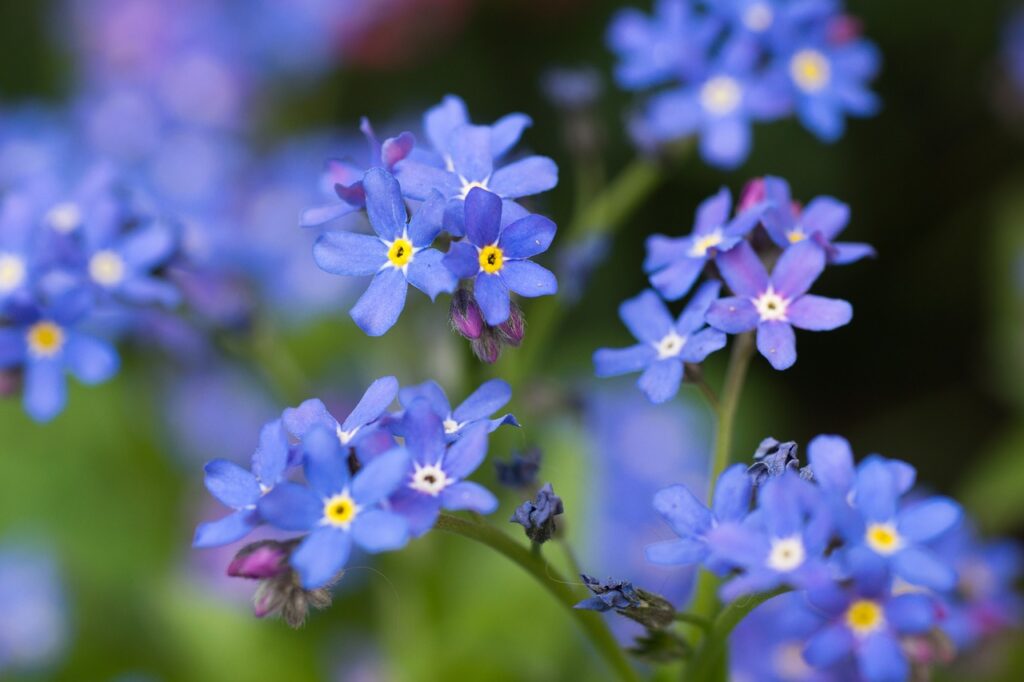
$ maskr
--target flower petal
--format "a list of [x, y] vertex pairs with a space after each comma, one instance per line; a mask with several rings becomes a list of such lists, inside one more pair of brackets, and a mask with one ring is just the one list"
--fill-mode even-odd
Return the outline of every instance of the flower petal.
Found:
[[512, 199], [538, 194], [554, 188], [558, 182], [558, 168], [554, 161], [547, 157], [539, 156], [530, 156], [511, 163], [495, 171], [488, 185], [490, 189], [503, 198]]
[[464, 479], [477, 469], [486, 457], [488, 445], [488, 424], [478, 424], [468, 429], [448, 448], [443, 460], [443, 469], [448, 476], [457, 479]]
[[852, 632], [844, 626], [837, 624], [827, 626], [811, 637], [803, 651], [803, 658], [812, 666], [819, 668], [828, 667], [849, 655], [854, 650], [854, 638]]
[[265, 485], [272, 486], [281, 478], [287, 466], [289, 453], [288, 437], [280, 418], [262, 427], [257, 448], [252, 457], [252, 473]]
[[681, 361], [675, 358], [670, 358], [657, 361], [647, 367], [638, 380], [637, 385], [652, 403], [663, 403], [676, 395], [683, 376], [683, 365]]
[[406, 158], [395, 165], [395, 174], [405, 195], [412, 199], [419, 200], [426, 200], [436, 190], [447, 198], [457, 196], [460, 191], [460, 184], [454, 174], [446, 170]]
[[676, 331], [682, 335], [686, 335], [694, 332], [704, 326], [707, 312], [712, 303], [718, 298], [721, 287], [720, 283], [716, 281], [707, 281], [695, 293], [679, 317], [675, 325]]
[[893, 557], [893, 572], [911, 584], [945, 592], [954, 588], [957, 581], [956, 571], [946, 562], [929, 550], [917, 547], [911, 547], [901, 551]]
[[645, 547], [645, 558], [652, 563], [662, 565], [687, 565], [699, 563], [708, 555], [708, 548], [706, 542], [687, 538], [681, 538], [652, 544]]
[[801, 329], [813, 331], [825, 331], [832, 330], [847, 324], [851, 321], [853, 314], [852, 306], [846, 301], [807, 294], [799, 297], [787, 306], [787, 319], [794, 326]]
[[313, 249], [313, 257], [318, 267], [331, 274], [349, 276], [368, 276], [377, 273], [388, 260], [388, 249], [381, 240], [373, 236], [343, 231], [326, 232], [316, 239]]
[[706, 262], [706, 258], [694, 258], [687, 256], [683, 257], [651, 275], [649, 279], [652, 286], [667, 300], [674, 301], [686, 295], [690, 290], [704, 269]]
[[398, 394], [399, 401], [403, 408], [409, 408], [415, 400], [420, 399], [426, 400], [437, 415], [443, 418], [448, 416], [451, 412], [450, 404], [444, 391], [436, 381], [428, 380], [422, 384], [401, 388]]
[[257, 478], [249, 471], [229, 461], [222, 459], [217, 459], [206, 464], [204, 468], [204, 483], [209, 492], [227, 507], [238, 509], [255, 504], [261, 498], [261, 490]]
[[363, 183], [366, 194], [366, 208], [368, 217], [373, 228], [378, 235], [387, 241], [391, 241], [401, 236], [406, 229], [407, 213], [399, 182], [388, 172], [380, 168], [372, 168], [364, 174]]
[[601, 377], [610, 377], [640, 371], [657, 359], [657, 351], [649, 344], [639, 344], [628, 348], [618, 349], [600, 349], [595, 352], [593, 358], [596, 376]]
[[385, 376], [374, 381], [366, 390], [354, 409], [344, 421], [341, 426], [342, 431], [349, 431], [372, 422], [379, 418], [393, 402], [399, 391], [399, 384], [395, 376]]
[[769, 279], [764, 266], [748, 242], [742, 240], [737, 246], [723, 253], [719, 253], [716, 258], [716, 263], [722, 276], [735, 295], [748, 298], [756, 297], [766, 289], [769, 283]]
[[308, 432], [302, 440], [302, 448], [305, 454], [304, 463], [304, 471], [306, 479], [314, 491], [323, 499], [341, 492], [347, 488], [349, 483], [349, 470], [345, 454], [342, 450], [337, 433], [322, 426], [316, 426]]
[[760, 323], [757, 327], [757, 347], [759, 351], [776, 370], [784, 370], [792, 366], [796, 360], [795, 335], [792, 326], [783, 322], [769, 321]]
[[520, 259], [529, 258], [545, 251], [549, 248], [557, 229], [555, 223], [546, 217], [532, 214], [509, 225], [502, 230], [499, 242], [505, 257], [511, 259]]
[[467, 510], [482, 514], [491, 514], [499, 508], [499, 502], [495, 495], [479, 484], [469, 481], [463, 481], [449, 486], [441, 493], [442, 508], [453, 511]]
[[368, 288], [350, 311], [350, 316], [363, 331], [370, 336], [380, 336], [387, 332], [396, 322], [404, 307], [408, 285], [405, 275], [398, 269], [388, 267], [376, 274]]
[[451, 245], [449, 250], [444, 256], [442, 260], [443, 265], [456, 277], [460, 279], [472, 277], [480, 271], [479, 258], [479, 251], [475, 246], [467, 242], [456, 242]]
[[126, 263], [132, 270], [145, 271], [151, 270], [167, 261], [175, 250], [175, 239], [174, 232], [165, 224], [158, 222], [154, 222], [132, 232], [123, 239], [119, 245], [120, 254]]
[[458, 284], [458, 278], [444, 264], [445, 255], [433, 248], [428, 248], [416, 253], [412, 261], [408, 266], [407, 277], [410, 284], [429, 296], [432, 301], [441, 293], [453, 293]]
[[449, 138], [453, 131], [469, 122], [468, 113], [464, 102], [460, 97], [453, 95], [446, 95], [439, 104], [434, 106], [425, 113], [423, 121], [425, 131], [431, 144], [436, 151], [442, 154], [449, 154]]
[[27, 413], [37, 422], [46, 422], [51, 420], [61, 412], [66, 404], [67, 390], [63, 367], [57, 359], [34, 359], [26, 363], [24, 383], [23, 404]]
[[510, 312], [510, 303], [508, 287], [501, 276], [482, 273], [476, 277], [474, 293], [487, 323], [493, 326], [500, 324], [508, 319]]
[[300, 440], [315, 426], [319, 425], [333, 430], [338, 424], [334, 417], [330, 414], [323, 402], [318, 399], [310, 399], [301, 403], [298, 407], [285, 409], [282, 414], [282, 421], [286, 430], [291, 436]]
[[511, 400], [512, 394], [511, 386], [507, 382], [500, 379], [492, 379], [482, 384], [455, 409], [452, 415], [455, 420], [460, 423], [484, 418], [489, 416], [504, 406]]
[[345, 565], [351, 552], [352, 539], [348, 533], [334, 527], [321, 527], [309, 534], [291, 556], [291, 563], [298, 574], [303, 588], [309, 590], [315, 589], [330, 583]]
[[712, 510], [715, 517], [721, 522], [741, 520], [747, 516], [750, 507], [752, 491], [751, 481], [744, 465], [738, 464], [726, 469], [719, 477], [716, 483], [712, 503]]
[[758, 324], [760, 317], [755, 307], [748, 298], [732, 297], [726, 297], [713, 302], [709, 308], [706, 317], [708, 324], [715, 328], [730, 334], [737, 334], [754, 329]]
[[511, 260], [506, 261], [501, 271], [501, 276], [510, 290], [524, 297], [538, 297], [557, 293], [558, 285], [555, 275], [545, 268], [529, 260]]
[[104, 341], [75, 332], [68, 341], [65, 351], [65, 360], [70, 371], [82, 382], [89, 385], [101, 383], [113, 377], [120, 368], [120, 358], [112, 345]]
[[352, 538], [358, 546], [368, 553], [376, 553], [397, 550], [407, 544], [409, 537], [409, 529], [407, 520], [398, 514], [388, 511], [377, 509], [373, 509], [359, 514], [352, 525]]
[[619, 306], [619, 316], [637, 340], [655, 344], [671, 332], [673, 328], [673, 321], [666, 306], [654, 291], [646, 290], [633, 298], [628, 299]]
[[300, 213], [299, 222], [300, 227], [318, 227], [324, 224], [344, 216], [355, 212], [361, 209], [361, 206], [352, 205], [344, 202], [334, 203], [305, 209]]
[[519, 140], [525, 128], [532, 126], [532, 119], [527, 115], [520, 113], [512, 113], [501, 118], [491, 126], [491, 151], [494, 158], [498, 159], [512, 149]]
[[908, 679], [910, 672], [909, 666], [902, 649], [897, 639], [887, 633], [875, 633], [865, 638], [859, 645], [856, 652], [860, 672], [866, 682], [896, 682]]
[[816, 481], [822, 486], [830, 490], [845, 494], [852, 487], [855, 475], [853, 460], [853, 453], [849, 443], [845, 438], [833, 435], [820, 435], [811, 440], [808, 446], [808, 461]]
[[397, 447], [377, 457], [365, 465], [352, 480], [352, 497], [361, 506], [371, 506], [394, 492], [407, 477], [411, 463], [409, 452], [405, 448]]
[[728, 188], [722, 187], [716, 194], [702, 201], [695, 212], [694, 234], [706, 234], [717, 228], [722, 228], [728, 221], [732, 201], [731, 194]]
[[471, 182], [481, 182], [486, 180], [491, 176], [493, 169], [493, 161], [490, 148], [491, 142], [491, 133], [488, 126], [464, 125], [453, 131], [449, 138], [449, 150], [454, 170], [463, 180]]
[[677, 535], [683, 538], [687, 538], [704, 535], [711, 526], [713, 519], [711, 511], [684, 486], [680, 485], [674, 485], [658, 491], [655, 495], [653, 501], [654, 508], [669, 524]]
[[476, 187], [470, 190], [465, 200], [465, 232], [470, 242], [478, 247], [481, 247], [497, 243], [499, 238], [502, 207], [502, 202], [499, 196], [482, 188]]
[[281, 530], [292, 531], [306, 531], [315, 527], [323, 517], [323, 501], [307, 487], [291, 482], [285, 482], [280, 484], [261, 498], [258, 503], [259, 515], [268, 523]]
[[804, 240], [791, 246], [785, 250], [774, 268], [771, 279], [771, 283], [775, 291], [785, 299], [793, 299], [802, 295], [807, 291], [824, 269], [826, 261], [824, 250], [813, 240]]
[[438, 192], [434, 190], [427, 199], [419, 207], [413, 215], [408, 226], [408, 235], [413, 244], [417, 248], [431, 245], [442, 229], [443, 220], [447, 199]]
[[260, 518], [256, 511], [251, 509], [242, 509], [215, 521], [202, 523], [197, 526], [193, 541], [193, 548], [207, 548], [220, 546], [232, 543], [246, 536], [260, 524]]
[[844, 229], [850, 219], [850, 206], [832, 197], [826, 196], [820, 196], [811, 200], [804, 209], [801, 217], [801, 221], [807, 233], [819, 232], [831, 242]]
[[682, 361], [688, 363], [699, 363], [704, 361], [708, 355], [724, 347], [727, 343], [727, 337], [723, 332], [713, 329], [707, 328], [689, 336], [679, 356]]
[[900, 535], [913, 542], [922, 543], [931, 541], [943, 534], [959, 522], [962, 517], [962, 509], [959, 504], [948, 498], [942, 497], [934, 497], [907, 507], [899, 512], [897, 516], [897, 525]]

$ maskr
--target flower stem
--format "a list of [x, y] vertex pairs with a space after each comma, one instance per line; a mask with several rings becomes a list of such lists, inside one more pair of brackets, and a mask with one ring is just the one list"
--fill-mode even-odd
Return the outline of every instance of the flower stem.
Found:
[[728, 663], [726, 659], [728, 639], [735, 626], [755, 608], [769, 599], [786, 591], [782, 589], [767, 593], [749, 595], [736, 600], [721, 612], [715, 620], [708, 636], [688, 667], [686, 679], [690, 682], [717, 681], [726, 679]]
[[442, 513], [438, 519], [435, 529], [453, 533], [479, 542], [502, 554], [528, 572], [543, 586], [570, 612], [594, 646], [621, 679], [630, 682], [639, 682], [640, 678], [628, 660], [603, 619], [596, 613], [574, 609], [573, 605], [580, 601], [569, 585], [551, 565], [546, 562], [541, 555], [530, 551], [503, 532], [489, 525]]

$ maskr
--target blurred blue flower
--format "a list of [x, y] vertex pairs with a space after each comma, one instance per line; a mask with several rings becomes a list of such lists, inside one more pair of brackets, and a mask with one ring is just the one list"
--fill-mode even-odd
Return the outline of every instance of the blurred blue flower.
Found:
[[472, 427], [482, 423], [486, 424], [488, 434], [503, 425], [520, 426], [513, 414], [506, 414], [496, 418], [490, 416], [503, 407], [512, 399], [512, 389], [508, 383], [499, 379], [492, 379], [482, 384], [459, 405], [453, 410], [447, 397], [440, 385], [431, 380], [415, 386], [403, 388], [399, 391], [399, 401], [404, 408], [408, 408], [417, 400], [422, 399], [427, 401], [433, 411], [442, 421], [445, 434], [449, 441], [455, 440]]
[[557, 293], [557, 281], [551, 272], [527, 259], [546, 251], [555, 235], [556, 227], [552, 221], [540, 215], [530, 214], [506, 224], [501, 200], [496, 194], [480, 188], [473, 188], [465, 202], [465, 224], [467, 240], [453, 243], [442, 263], [458, 278], [474, 278], [474, 294], [488, 324], [499, 325], [510, 317], [510, 291], [526, 297], [535, 297]]
[[310, 487], [290, 482], [281, 483], [259, 500], [258, 512], [267, 522], [281, 530], [310, 532], [291, 556], [291, 562], [298, 574], [303, 588], [309, 590], [329, 584], [346, 564], [354, 543], [367, 552], [374, 553], [398, 549], [405, 545], [409, 536], [408, 524], [401, 516], [381, 508], [381, 502], [401, 485], [409, 465], [409, 456], [403, 448], [392, 449], [362, 467], [354, 477], [350, 475], [345, 455], [336, 433], [317, 425], [302, 440], [305, 475]]
[[710, 305], [718, 296], [721, 284], [711, 281], [702, 285], [677, 319], [673, 320], [663, 301], [653, 291], [648, 290], [620, 305], [620, 317], [640, 343], [624, 349], [599, 349], [594, 354], [593, 359], [597, 376], [608, 377], [643, 370], [637, 384], [651, 402], [659, 403], [670, 399], [676, 395], [683, 377], [685, 363], [701, 363], [709, 354], [726, 346], [726, 335], [719, 331], [705, 326], [705, 316]]
[[443, 254], [430, 246], [440, 231], [443, 203], [439, 195], [435, 194], [422, 204], [409, 222], [400, 186], [393, 176], [381, 169], [372, 169], [364, 176], [368, 216], [377, 236], [363, 235], [345, 231], [327, 232], [319, 237], [314, 247], [314, 257], [318, 266], [329, 273], [352, 276], [373, 276], [370, 286], [350, 311], [351, 317], [362, 330], [371, 336], [381, 336], [394, 325], [404, 307], [409, 283], [424, 292], [433, 300], [441, 292], [452, 293], [457, 285], [456, 279], [442, 263]]
[[640, 90], [695, 75], [706, 62], [706, 54], [720, 27], [716, 21], [710, 20], [696, 11], [696, 3], [689, 0], [655, 0], [653, 15], [649, 16], [634, 8], [623, 9], [613, 17], [608, 29], [606, 39], [608, 46], [620, 58], [613, 74], [619, 85], [627, 90]]
[[750, 244], [744, 241], [731, 250], [718, 256], [716, 260], [720, 273], [735, 295], [715, 301], [708, 310], [707, 320], [710, 325], [730, 335], [757, 329], [757, 349], [777, 371], [786, 369], [796, 362], [796, 347], [793, 327], [814, 331], [826, 331], [845, 325], [852, 319], [852, 306], [846, 301], [821, 297], [806, 293], [825, 267], [825, 254], [823, 249], [813, 241], [805, 240], [788, 248], [776, 264], [770, 278]]
[[48, 552], [8, 542], [0, 548], [0, 674], [19, 677], [18, 673], [30, 674], [54, 667], [61, 657], [69, 641], [70, 625], [61, 577], [54, 559]]
[[694, 226], [690, 235], [685, 237], [668, 237], [659, 233], [647, 238], [644, 269], [650, 276], [651, 285], [667, 300], [674, 301], [686, 295], [691, 289], [708, 262], [717, 254], [732, 249], [757, 225], [765, 205], [761, 202], [738, 208], [736, 216], [730, 220], [731, 194], [724, 186], [719, 192], [701, 203], [696, 211]]

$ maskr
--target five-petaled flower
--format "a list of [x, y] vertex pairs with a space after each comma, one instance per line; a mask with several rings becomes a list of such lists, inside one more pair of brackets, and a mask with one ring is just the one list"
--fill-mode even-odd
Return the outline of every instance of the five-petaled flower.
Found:
[[486, 423], [488, 434], [503, 425], [520, 426], [513, 414], [506, 414], [496, 418], [489, 418], [492, 414], [507, 404], [512, 396], [511, 386], [501, 379], [493, 379], [484, 383], [458, 406], [453, 409], [444, 391], [437, 382], [431, 380], [418, 385], [404, 388], [399, 393], [399, 403], [407, 409], [418, 399], [426, 400], [436, 415], [441, 418], [445, 434], [449, 441], [455, 440], [468, 429], [480, 423]]

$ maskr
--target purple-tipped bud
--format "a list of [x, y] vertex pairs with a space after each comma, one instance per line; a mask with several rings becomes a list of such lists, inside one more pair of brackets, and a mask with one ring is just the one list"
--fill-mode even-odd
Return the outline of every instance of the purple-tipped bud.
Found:
[[484, 332], [485, 324], [482, 313], [471, 292], [465, 289], [459, 289], [452, 297], [450, 309], [450, 322], [454, 331], [470, 341], [478, 340]]
[[502, 341], [511, 346], [518, 347], [521, 343], [525, 334], [525, 318], [519, 306], [514, 302], [512, 302], [508, 319], [503, 323], [497, 326], [497, 330], [501, 337]]
[[263, 580], [276, 577], [289, 570], [288, 565], [288, 559], [293, 545], [272, 541], [264, 541], [248, 545], [238, 552], [227, 568], [227, 574], [232, 577], [238, 577]]
[[502, 346], [502, 341], [499, 334], [492, 328], [487, 328], [479, 338], [471, 342], [472, 349], [477, 358], [486, 363], [491, 364], [496, 363], [501, 354]]
[[833, 44], [839, 45], [851, 42], [861, 36], [863, 32], [863, 26], [861, 21], [855, 17], [845, 14], [833, 18], [829, 23], [826, 29], [828, 41]]
[[764, 201], [766, 197], [764, 178], [754, 178], [746, 183], [741, 193], [736, 209], [739, 214]]

